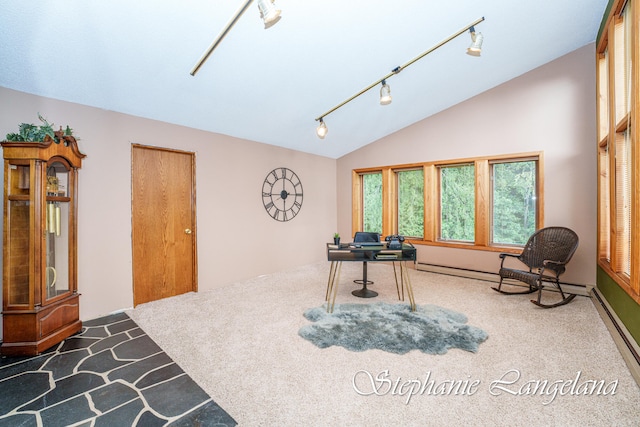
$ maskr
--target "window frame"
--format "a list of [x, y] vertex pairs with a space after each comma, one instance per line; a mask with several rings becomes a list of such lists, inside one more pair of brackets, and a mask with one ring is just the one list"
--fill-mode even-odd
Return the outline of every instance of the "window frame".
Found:
[[[475, 242], [475, 225], [476, 219], [475, 217], [477, 205], [476, 201], [477, 199], [477, 187], [476, 183], [477, 181], [476, 166], [475, 162], [466, 162], [464, 163], [456, 163], [444, 165], [440, 164], [436, 166], [437, 180], [437, 215], [436, 219], [437, 223], [437, 241], [441, 242], [452, 243], [470, 244]], [[474, 216], [473, 220], [474, 224], [474, 237], [473, 241], [469, 240], [455, 239], [446, 239], [442, 237], [442, 231], [443, 225], [442, 220], [443, 212], [442, 203], [443, 193], [442, 195], [443, 178], [442, 174], [444, 170], [451, 168], [456, 168], [458, 167], [472, 167], [474, 176], [473, 183], [474, 191], [473, 198], [473, 202], [476, 208], [474, 208]]]
[[[492, 207], [490, 165], [491, 161], [503, 163], [511, 161], [536, 160], [536, 228], [542, 228], [544, 224], [544, 157], [542, 151], [490, 156], [447, 160], [356, 169], [352, 170], [352, 232], [360, 231], [363, 223], [362, 174], [377, 172], [382, 173], [383, 198], [382, 236], [397, 234], [397, 198], [398, 194], [397, 171], [423, 168], [424, 184], [424, 238], [409, 238], [413, 244], [501, 252], [519, 253], [522, 246], [495, 244], [491, 243], [491, 211]], [[475, 238], [474, 242], [445, 241], [439, 240], [439, 186], [438, 167], [453, 166], [459, 164], [474, 164], [475, 174]]]
[[[365, 221], [364, 220], [365, 207], [364, 186], [365, 175], [375, 175], [380, 174], [384, 180], [384, 176], [381, 170], [372, 170], [358, 174], [359, 186], [360, 190], [359, 205], [360, 227], [355, 231], [377, 232], [380, 230], [365, 230], [364, 225]], [[382, 195], [382, 202], [384, 206], [384, 193]], [[384, 191], [384, 182], [382, 186]], [[384, 216], [384, 210], [383, 213]]]
[[[494, 177], [495, 175], [494, 166], [498, 164], [502, 164], [526, 162], [534, 162], [536, 168], [534, 177], [535, 181], [534, 192], [534, 196], [536, 201], [535, 206], [536, 211], [538, 208], [537, 198], [540, 193], [541, 188], [537, 180], [541, 179], [541, 175], [539, 167], [539, 158], [535, 157], [528, 158], [526, 157], [522, 157], [517, 159], [495, 160], [489, 162], [490, 187], [489, 194], [492, 200], [490, 204], [491, 208], [489, 219], [490, 223], [489, 232], [489, 241], [492, 246], [511, 247], [522, 248], [525, 243], [521, 244], [517, 244], [501, 242], [494, 242], [494, 230], [495, 226], [494, 221], [494, 215], [495, 211], [494, 206], [494, 196], [495, 192]], [[540, 217], [538, 216], [539, 212], [536, 212], [534, 218], [535, 218], [534, 231], [542, 227], [539, 222]]]
[[[640, 304], [640, 227], [639, 223], [640, 197], [640, 152], [637, 145], [638, 138], [636, 129], [640, 119], [640, 100], [636, 93], [640, 83], [639, 73], [635, 70], [640, 62], [638, 50], [640, 39], [638, 27], [632, 23], [640, 21], [640, 12], [637, 1], [614, 0], [611, 6], [611, 12], [603, 26], [602, 35], [596, 47], [596, 58], [597, 127], [599, 131], [597, 137], [598, 161], [598, 209], [597, 258], [598, 266], [622, 288], [632, 298]], [[624, 204], [629, 194], [623, 195], [621, 181], [625, 177], [630, 185], [629, 217], [624, 215]], [[625, 144], [625, 133], [629, 134], [630, 148]], [[629, 158], [625, 160], [625, 154], [619, 151], [630, 149]], [[627, 69], [632, 69], [632, 74], [628, 75]], [[630, 272], [625, 270], [630, 263]], [[623, 15], [626, 6], [628, 14]]]

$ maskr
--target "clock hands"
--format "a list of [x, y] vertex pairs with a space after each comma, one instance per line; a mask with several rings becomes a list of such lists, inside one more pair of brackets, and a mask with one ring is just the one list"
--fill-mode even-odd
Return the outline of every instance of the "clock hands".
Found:
[[[282, 210], [286, 211], [286, 200], [290, 193], [283, 189], [279, 194], [279, 197], [276, 198], [275, 201], [282, 200], [283, 202], [283, 208]], [[276, 194], [271, 194], [272, 196]], [[284, 188], [284, 184], [283, 182], [283, 186]]]
[[[294, 193], [290, 193], [284, 189], [281, 192], [277, 193], [268, 193], [269, 196], [274, 196], [278, 195], [280, 196], [276, 199], [275, 200], [283, 199], [283, 200], [287, 198], [289, 196], [293, 194]], [[298, 195], [297, 193], [296, 195]]]

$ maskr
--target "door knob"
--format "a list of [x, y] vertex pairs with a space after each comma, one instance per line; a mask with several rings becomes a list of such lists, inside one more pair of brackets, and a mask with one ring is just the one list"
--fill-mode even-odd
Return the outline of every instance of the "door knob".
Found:
[[185, 234], [191, 234], [192, 232], [192, 230], [188, 228], [184, 230]]

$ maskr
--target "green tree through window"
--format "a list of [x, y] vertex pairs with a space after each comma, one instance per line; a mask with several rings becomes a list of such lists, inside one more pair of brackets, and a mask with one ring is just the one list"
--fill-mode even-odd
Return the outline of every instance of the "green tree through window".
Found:
[[411, 237], [417, 237], [422, 238], [424, 234], [424, 173], [422, 168], [413, 170], [397, 171], [398, 189], [398, 234]]
[[382, 233], [382, 173], [368, 173], [362, 175], [363, 197], [363, 230], [360, 231]]
[[475, 166], [471, 164], [440, 167], [440, 240], [452, 240], [473, 242], [475, 234]]
[[536, 230], [536, 161], [520, 161], [519, 162], [497, 163], [492, 165], [493, 200], [492, 233], [492, 242], [499, 244], [512, 244], [523, 245]]

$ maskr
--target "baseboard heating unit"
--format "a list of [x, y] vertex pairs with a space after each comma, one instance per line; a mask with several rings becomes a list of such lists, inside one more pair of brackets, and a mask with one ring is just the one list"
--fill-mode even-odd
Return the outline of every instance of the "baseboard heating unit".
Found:
[[[498, 283], [500, 279], [498, 273], [489, 272], [446, 266], [418, 262], [416, 266], [416, 270], [442, 274], [455, 276]], [[593, 286], [560, 282], [562, 286], [563, 291], [581, 296], [590, 297], [590, 293]], [[528, 285], [512, 280], [503, 280], [503, 283], [516, 286], [528, 287]], [[548, 290], [552, 291], [553, 289], [549, 287]]]
[[594, 304], [610, 333], [638, 386], [640, 386], [640, 348], [634, 339], [600, 292], [595, 287], [592, 291], [592, 300]]

